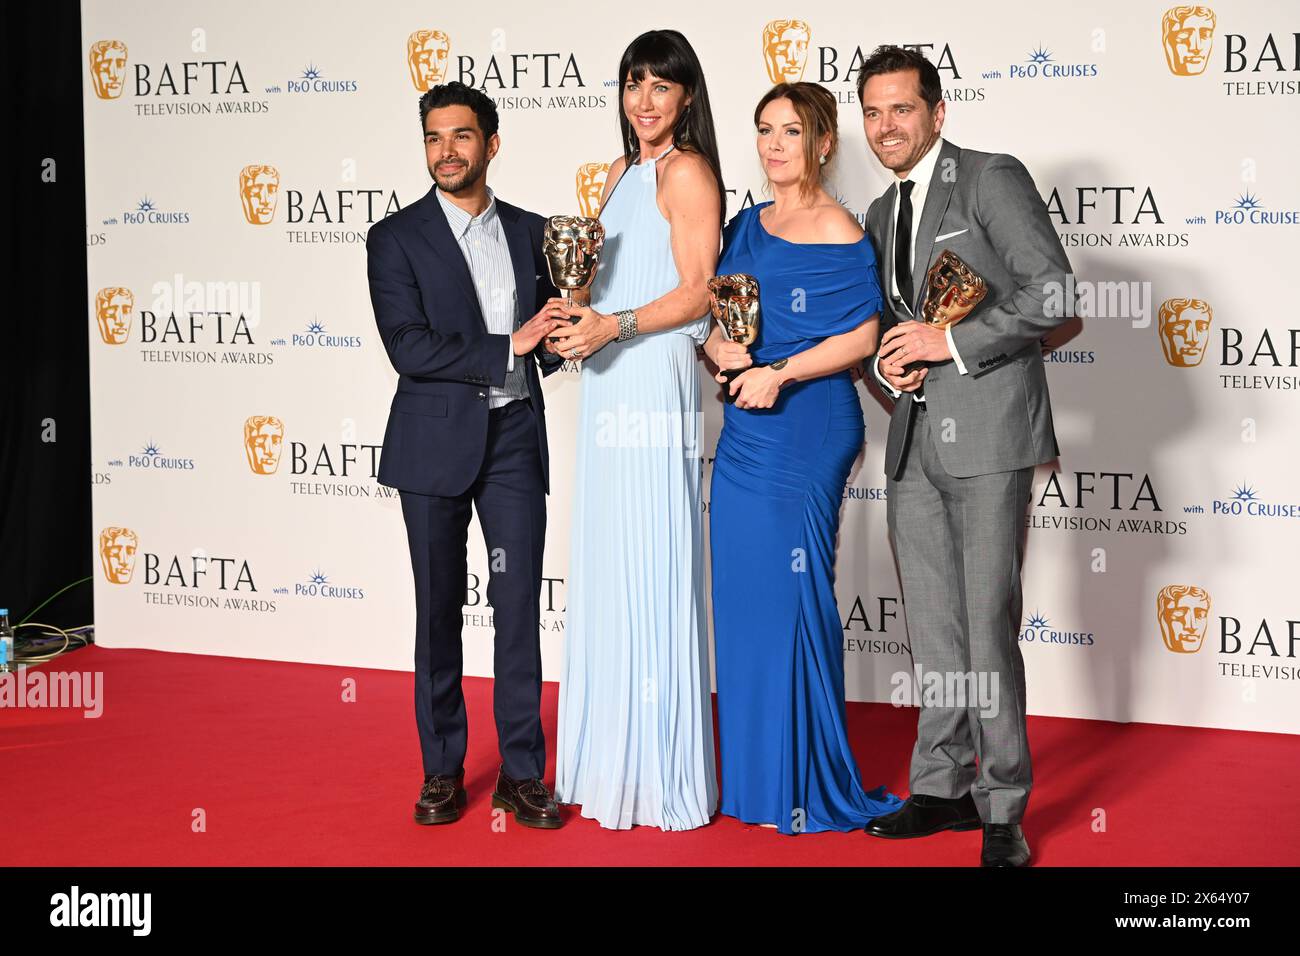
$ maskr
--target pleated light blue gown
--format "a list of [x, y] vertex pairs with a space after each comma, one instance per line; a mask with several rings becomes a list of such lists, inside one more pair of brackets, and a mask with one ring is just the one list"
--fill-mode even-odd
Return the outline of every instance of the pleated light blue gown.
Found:
[[[846, 371], [785, 387], [771, 409], [726, 408], [712, 476], [710, 528], [723, 813], [750, 823], [775, 824], [782, 833], [856, 829], [903, 804], [881, 787], [865, 790], [846, 734], [843, 636], [834, 590], [835, 547], [844, 484], [864, 440], [864, 420], [857, 391]], [[728, 225], [719, 273], [755, 274], [760, 286], [760, 332], [751, 352], [757, 362], [768, 363], [812, 348], [828, 337], [852, 330], [879, 311], [881, 300], [870, 238], [851, 244], [795, 244], [767, 233], [758, 216], [765, 203], [744, 211]]]
[[[696, 344], [708, 337], [708, 314], [687, 325], [610, 344], [583, 361], [563, 671], [559, 691], [556, 797], [607, 828], [624, 829], [637, 824], [682, 831], [706, 824], [717, 807], [718, 791], [715, 765], [705, 598]], [[656, 202], [656, 159], [629, 167], [600, 213], [607, 235], [592, 293], [592, 307], [604, 313], [641, 307], [680, 284], [670, 248], [670, 229]]]

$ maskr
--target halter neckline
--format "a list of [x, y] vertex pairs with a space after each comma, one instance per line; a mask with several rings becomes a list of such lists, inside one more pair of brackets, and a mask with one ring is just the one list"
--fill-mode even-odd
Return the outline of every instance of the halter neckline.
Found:
[[674, 149], [675, 149], [677, 144], [673, 143], [658, 156], [645, 159], [634, 165], [642, 165], [646, 162], [652, 163], [656, 163]]

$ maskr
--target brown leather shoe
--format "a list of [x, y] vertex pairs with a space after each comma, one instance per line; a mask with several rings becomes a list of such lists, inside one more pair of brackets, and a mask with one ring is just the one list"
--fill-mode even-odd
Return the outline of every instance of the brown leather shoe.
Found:
[[562, 822], [557, 805], [548, 789], [539, 778], [516, 780], [506, 775], [503, 768], [499, 774], [492, 800], [492, 807], [512, 811], [517, 822], [528, 827], [553, 829], [561, 826]]
[[454, 776], [438, 775], [426, 775], [419, 799], [415, 805], [414, 816], [415, 822], [426, 825], [449, 823], [458, 819], [462, 808], [467, 805], [467, 793], [463, 786], [464, 769]]

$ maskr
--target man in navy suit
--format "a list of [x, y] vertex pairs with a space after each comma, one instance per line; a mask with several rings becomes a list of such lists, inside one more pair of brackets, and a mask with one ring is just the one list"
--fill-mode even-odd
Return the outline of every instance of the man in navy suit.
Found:
[[411, 556], [416, 594], [415, 703], [425, 776], [413, 817], [422, 825], [454, 822], [467, 802], [464, 778], [467, 726], [462, 680], [461, 621], [467, 578], [466, 542], [471, 507], [476, 508], [489, 554], [488, 600], [495, 610], [494, 711], [502, 762], [492, 802], [526, 825], [554, 829], [562, 823], [551, 793], [543, 783], [546, 759], [540, 713], [541, 671], [539, 607], [549, 470], [543, 399], [537, 365], [547, 375], [563, 363], [538, 344], [566, 316], [542, 254], [543, 218], [497, 200], [486, 184], [486, 169], [499, 148], [497, 110], [487, 94], [455, 82], [431, 88], [419, 101], [427, 164], [435, 184], [424, 198], [372, 226], [367, 237], [369, 287], [378, 330], [399, 380], [385, 435], [378, 481], [399, 490]]

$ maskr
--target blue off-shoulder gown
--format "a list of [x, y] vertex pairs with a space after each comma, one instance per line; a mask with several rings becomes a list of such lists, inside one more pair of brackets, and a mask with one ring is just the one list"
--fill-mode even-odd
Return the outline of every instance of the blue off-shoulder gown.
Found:
[[[847, 371], [785, 387], [771, 409], [726, 408], [712, 476], [710, 521], [722, 812], [750, 823], [775, 824], [782, 833], [854, 830], [903, 804], [881, 786], [865, 792], [846, 734], [842, 631], [833, 587], [835, 547], [844, 484], [864, 441], [864, 419], [855, 387]], [[758, 216], [765, 203], [746, 209], [727, 226], [718, 274], [749, 272], [760, 281], [760, 335], [750, 351], [756, 362], [768, 363], [814, 347], [826, 338], [852, 330], [881, 309], [874, 252], [868, 236], [853, 244], [796, 244], [769, 234]]]

